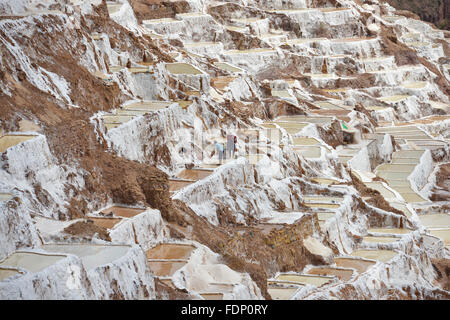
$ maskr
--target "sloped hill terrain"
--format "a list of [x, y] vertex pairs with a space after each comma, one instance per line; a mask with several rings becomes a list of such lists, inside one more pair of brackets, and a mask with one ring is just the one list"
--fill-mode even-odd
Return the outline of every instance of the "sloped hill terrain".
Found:
[[450, 87], [449, 34], [379, 1], [317, 0], [268, 1], [264, 0], [231, 1], [75, 0], [0, 0], [0, 299], [446, 299], [450, 297], [448, 276], [450, 220], [449, 166], [450, 160]]

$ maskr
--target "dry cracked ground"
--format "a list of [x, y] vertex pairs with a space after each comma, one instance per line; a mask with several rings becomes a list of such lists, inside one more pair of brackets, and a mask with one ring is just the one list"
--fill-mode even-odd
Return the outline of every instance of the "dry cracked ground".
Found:
[[[99, 0], [0, 0], [0, 299], [449, 299], [450, 187], [450, 35], [408, 12], [398, 11], [382, 0], [235, 0], [221, 1]], [[220, 159], [220, 146], [224, 147], [225, 159]]]

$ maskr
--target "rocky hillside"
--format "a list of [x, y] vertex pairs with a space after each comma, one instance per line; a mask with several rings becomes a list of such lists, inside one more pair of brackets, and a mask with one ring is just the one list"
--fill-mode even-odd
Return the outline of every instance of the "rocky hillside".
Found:
[[381, 1], [317, 0], [231, 0], [224, 2], [197, 0], [168, 1], [150, 0], [0, 0], [0, 299], [449, 299], [450, 183], [450, 86], [449, 34]]
[[443, 29], [450, 30], [450, 0], [388, 0], [389, 3], [394, 7], [399, 10], [407, 10], [412, 12], [416, 14], [423, 20], [435, 24], [438, 28]]

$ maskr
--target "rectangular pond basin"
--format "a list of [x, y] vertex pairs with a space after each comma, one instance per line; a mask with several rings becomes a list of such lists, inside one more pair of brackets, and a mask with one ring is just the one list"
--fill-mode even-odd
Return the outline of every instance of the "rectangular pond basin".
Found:
[[223, 300], [223, 293], [200, 293], [200, 297], [201, 296], [206, 300]]
[[424, 152], [423, 150], [401, 150], [393, 153], [393, 159], [400, 158], [411, 158], [420, 159]]
[[322, 195], [324, 196], [318, 195], [304, 195], [303, 198], [306, 201], [304, 202], [313, 203], [339, 203], [343, 201], [343, 198], [338, 196], [328, 196]]
[[142, 101], [140, 102], [133, 103], [123, 106], [122, 109], [124, 110], [145, 111], [155, 111], [166, 108], [175, 102], [169, 101]]
[[370, 243], [392, 243], [397, 241], [401, 239], [394, 237], [384, 237], [370, 236], [366, 236], [364, 237], [363, 238], [363, 242]]
[[310, 123], [317, 124], [321, 125], [330, 123], [332, 121], [332, 117], [328, 117], [308, 116], [282, 116], [277, 119], [277, 121], [294, 121]]
[[399, 228], [371, 228], [367, 230], [370, 233], [376, 233], [395, 234], [402, 235], [411, 233], [413, 231], [409, 229]]
[[426, 215], [420, 215], [419, 218], [422, 224], [427, 228], [445, 228], [450, 227], [450, 215], [448, 214], [428, 214]]
[[273, 97], [286, 98], [295, 98], [288, 92], [290, 91], [284, 90], [272, 90], [271, 93]]
[[170, 73], [175, 74], [180, 74], [197, 75], [204, 74], [200, 70], [189, 64], [185, 63], [168, 63], [167, 65], [166, 63], [166, 68]]
[[11, 277], [15, 275], [21, 274], [21, 272], [19, 272], [19, 270], [11, 268], [0, 268], [0, 282], [1, 282], [5, 279]]
[[320, 145], [320, 143], [317, 139], [313, 138], [301, 137], [294, 137], [293, 140], [293, 144], [297, 146], [309, 146]]
[[334, 217], [336, 213], [334, 212], [317, 212], [317, 216], [319, 221], [325, 221]]
[[376, 169], [377, 172], [383, 171], [400, 172], [407, 172], [409, 173], [413, 171], [416, 166], [415, 164], [409, 164], [411, 165], [405, 164], [380, 164]]
[[398, 172], [386, 170], [382, 171], [376, 171], [377, 176], [378, 176], [388, 181], [393, 180], [400, 180], [407, 181], [407, 177], [412, 173], [410, 172]]
[[145, 208], [129, 207], [125, 206], [115, 205], [103, 210], [100, 212], [104, 215], [112, 214], [119, 217], [131, 218], [147, 210]]
[[[420, 130], [415, 126], [409, 125], [411, 126], [402, 126], [376, 127], [375, 130], [376, 132], [383, 133], [393, 133], [408, 132]], [[403, 151], [407, 151], [408, 152], [410, 150], [402, 150], [396, 152], [403, 153]]]
[[433, 229], [429, 230], [429, 233], [433, 236], [440, 238], [443, 240], [445, 245], [449, 245], [450, 243], [450, 228], [443, 228], [441, 229]]
[[127, 122], [131, 120], [136, 117], [133, 115], [114, 115], [111, 114], [107, 115], [103, 115], [102, 118], [105, 123], [123, 123]]
[[140, 73], [153, 73], [153, 71], [147, 66], [142, 66], [140, 67], [132, 67], [128, 68], [128, 71], [131, 73], [135, 73], [133, 74]]
[[350, 268], [354, 268], [358, 273], [362, 273], [366, 271], [374, 265], [376, 264], [376, 262], [363, 259], [359, 259], [343, 257], [339, 257], [334, 259], [335, 264], [339, 267]]
[[21, 268], [34, 273], [39, 272], [52, 265], [67, 257], [64, 255], [46, 254], [30, 252], [25, 252], [19, 251], [12, 254], [2, 261], [0, 263], [0, 267], [12, 267]]
[[329, 209], [336, 209], [340, 207], [340, 204], [322, 203], [305, 203], [304, 205], [307, 207], [312, 208]]
[[409, 96], [403, 95], [397, 95], [393, 96], [380, 98], [378, 100], [388, 103], [396, 103], [405, 100], [409, 98]]
[[120, 218], [108, 218], [88, 217], [88, 219], [93, 221], [95, 225], [96, 225], [103, 228], [109, 229], [113, 229], [115, 225], [119, 223], [122, 219]]
[[107, 245], [85, 244], [45, 244], [41, 248], [49, 252], [71, 254], [78, 256], [82, 261], [84, 266], [88, 269], [92, 269], [112, 262], [126, 255], [129, 250], [130, 250], [131, 246], [125, 245]]
[[375, 190], [379, 192], [385, 198], [394, 198], [396, 197], [394, 193], [385, 187], [382, 183], [378, 181], [373, 181], [375, 182], [368, 182], [364, 183], [367, 187]]
[[177, 173], [177, 177], [181, 179], [192, 180], [196, 180], [194, 181], [200, 180], [207, 177], [212, 174], [213, 170], [195, 169], [185, 169], [178, 174]]
[[188, 244], [169, 244], [160, 244], [148, 250], [146, 253], [148, 259], [173, 259], [184, 260], [189, 259], [192, 252], [195, 248], [195, 246]]
[[13, 195], [9, 193], [0, 193], [0, 202], [5, 202], [9, 200], [13, 197]]
[[291, 287], [281, 287], [269, 286], [267, 290], [273, 300], [289, 300], [294, 294], [298, 289], [299, 288]]
[[286, 129], [289, 128], [293, 128], [301, 130], [302, 129], [308, 125], [308, 123], [304, 122], [286, 121], [277, 121], [273, 123], [276, 124], [282, 128]]
[[215, 62], [214, 65], [219, 68], [223, 70], [228, 72], [235, 73], [243, 72], [243, 69], [239, 68], [228, 63], [222, 62]]
[[296, 153], [306, 158], [319, 158], [321, 155], [321, 147], [317, 146], [297, 146], [293, 148]]
[[318, 107], [322, 109], [333, 110], [343, 110], [343, 108], [335, 104], [331, 103], [327, 101], [321, 101], [319, 102], [315, 102], [314, 104]]
[[122, 124], [120, 123], [104, 123], [104, 127], [108, 130], [114, 129], [120, 126]]
[[310, 180], [317, 183], [318, 183], [322, 185], [329, 185], [339, 183], [337, 180], [326, 178], [314, 178]]
[[356, 250], [350, 255], [367, 259], [370, 259], [382, 262], [387, 262], [389, 261], [397, 255], [397, 253], [391, 250], [366, 250], [360, 249], [362, 250]]
[[417, 165], [420, 161], [420, 158], [393, 158], [391, 162], [393, 163], [391, 164], [413, 164]]
[[162, 277], [169, 277], [173, 276], [174, 273], [181, 268], [188, 262], [186, 261], [153, 261], [149, 260], [147, 263], [150, 269], [154, 274], [155, 276]]
[[400, 194], [407, 203], [417, 203], [426, 201], [426, 200], [416, 193], [413, 192], [409, 193], [399, 191]]
[[280, 274], [274, 279], [277, 280], [287, 281], [289, 282], [296, 283], [304, 285], [311, 285], [319, 287], [330, 282], [334, 280], [334, 277], [329, 277], [312, 275], [296, 274]]
[[344, 281], [348, 281], [352, 278], [353, 274], [353, 270], [349, 269], [342, 269], [331, 267], [315, 267], [307, 271], [308, 274], [316, 275], [329, 276], [333, 276], [338, 278]]
[[4, 152], [9, 148], [19, 144], [28, 140], [30, 140], [36, 137], [35, 135], [5, 135], [0, 137], [0, 152]]

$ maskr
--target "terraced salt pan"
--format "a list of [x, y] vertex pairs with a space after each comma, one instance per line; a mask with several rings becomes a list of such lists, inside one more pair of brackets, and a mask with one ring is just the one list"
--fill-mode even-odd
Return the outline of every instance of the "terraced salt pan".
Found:
[[253, 48], [255, 49], [241, 50], [229, 50], [223, 53], [226, 55], [232, 55], [244, 54], [248, 54], [271, 53], [277, 53], [277, 51], [271, 48]]
[[0, 268], [0, 282], [1, 282], [5, 279], [22, 273], [19, 272], [19, 270], [11, 268], [10, 269], [4, 268]]
[[290, 91], [284, 90], [272, 90], [271, 93], [273, 97], [286, 98], [295, 98], [288, 92]]
[[271, 287], [269, 286], [267, 290], [273, 300], [289, 300], [294, 294], [298, 289], [299, 288], [289, 288], [275, 287]]
[[332, 276], [333, 276], [338, 278], [344, 281], [349, 281], [353, 276], [353, 270], [349, 269], [343, 269], [332, 267], [315, 267], [311, 269], [306, 273], [313, 275]]
[[319, 211], [321, 212], [317, 212], [317, 216], [319, 221], [325, 221], [334, 217], [337, 214], [334, 212], [327, 212]]
[[363, 258], [368, 259], [377, 260], [375, 261], [385, 262], [385, 263], [389, 261], [397, 255], [397, 253], [393, 251], [389, 250], [354, 250], [351, 255], [354, 256]]
[[421, 89], [425, 88], [428, 84], [428, 82], [422, 81], [420, 82], [414, 82], [402, 84], [402, 87], [409, 89]]
[[283, 212], [281, 213], [275, 214], [274, 217], [265, 220], [265, 223], [270, 224], [292, 224], [294, 223], [305, 215], [305, 213], [301, 212]]
[[310, 202], [329, 203], [334, 203], [338, 202], [339, 203], [343, 201], [343, 199], [342, 197], [332, 196], [315, 196], [317, 195], [312, 196], [304, 195], [303, 198], [306, 201]]
[[388, 103], [397, 103], [407, 99], [410, 96], [406, 95], [392, 95], [394, 96], [390, 96], [377, 99], [379, 100]]
[[296, 283], [304, 285], [311, 285], [319, 287], [330, 282], [334, 280], [334, 277], [317, 276], [311, 275], [289, 274], [280, 274], [274, 278], [276, 279], [274, 280], [279, 280], [286, 281], [292, 283]]
[[309, 124], [305, 123], [300, 123], [294, 126], [279, 126], [282, 128], [289, 134], [294, 135], [300, 131]]
[[381, 182], [376, 181], [374, 182], [369, 182], [365, 183], [366, 186], [372, 189], [376, 190], [385, 198], [396, 198], [395, 194], [384, 186]]
[[183, 266], [187, 264], [187, 261], [148, 261], [147, 263], [150, 269], [156, 277], [172, 277], [176, 271], [183, 267]]
[[[395, 133], [408, 132], [421, 130], [415, 126], [409, 125], [411, 126], [399, 126], [383, 127], [379, 127], [375, 128], [376, 132], [387, 133]], [[405, 154], [411, 151], [409, 150], [404, 150], [400, 151], [397, 152], [401, 152], [398, 154]]]
[[71, 254], [78, 256], [82, 261], [86, 269], [92, 269], [102, 265], [108, 264], [126, 255], [131, 247], [126, 245], [107, 245], [85, 244], [45, 244], [41, 248], [49, 252]]
[[411, 218], [412, 214], [411, 212], [405, 204], [397, 202], [389, 202], [389, 205], [394, 208], [401, 211], [409, 218]]
[[107, 3], [107, 6], [108, 12], [110, 15], [115, 13], [119, 11], [123, 4], [121, 3], [117, 4], [111, 3]]
[[343, 110], [345, 109], [335, 104], [331, 103], [327, 101], [320, 101], [318, 102], [314, 102], [315, 105], [322, 109], [331, 110]]
[[260, 22], [265, 20], [267, 19], [264, 19], [256, 17], [253, 17], [249, 18], [237, 18], [231, 19], [231, 21], [239, 23], [247, 24], [249, 23]]
[[304, 205], [311, 208], [331, 209], [336, 209], [340, 207], [340, 204], [322, 203], [305, 203]]
[[380, 164], [376, 169], [377, 173], [379, 171], [383, 171], [402, 172], [412, 172], [416, 166], [415, 164], [410, 165], [406, 164]]
[[114, 124], [119, 124], [127, 122], [131, 120], [136, 117], [133, 115], [103, 115], [102, 118], [105, 123]]
[[177, 177], [181, 179], [192, 180], [199, 180], [205, 178], [210, 175], [213, 171], [212, 170], [196, 169], [185, 169], [178, 174], [177, 173]]
[[298, 146], [312, 146], [319, 145], [320, 143], [317, 139], [313, 138], [298, 137], [295, 137], [291, 140], [293, 140], [293, 145]]
[[129, 207], [125, 206], [115, 205], [101, 211], [103, 215], [113, 214], [115, 216], [127, 218], [131, 218], [139, 214], [143, 213], [146, 209], [144, 208], [137, 208]]
[[175, 259], [184, 260], [189, 259], [192, 252], [195, 248], [195, 246], [188, 244], [173, 244], [163, 243], [165, 244], [160, 244], [148, 250], [146, 253], [148, 259]]
[[376, 172], [378, 176], [388, 181], [395, 180], [404, 180], [406, 181], [408, 176], [412, 173], [410, 172], [397, 172], [386, 170], [388, 171], [378, 171]]
[[222, 293], [200, 293], [200, 297], [201, 296], [206, 300], [223, 300], [224, 294]]
[[245, 71], [242, 69], [227, 63], [223, 62], [215, 62], [214, 65], [223, 70], [226, 71], [234, 73], [239, 73]]
[[168, 63], [167, 65], [166, 63], [166, 68], [170, 73], [175, 74], [176, 74], [199, 75], [204, 73], [203, 72], [191, 65], [186, 63]]
[[450, 227], [450, 215], [448, 214], [428, 214], [426, 215], [421, 215], [420, 214], [419, 219], [424, 226], [428, 228], [445, 228]]
[[368, 229], [369, 234], [370, 233], [375, 233], [394, 234], [403, 235], [408, 234], [412, 232], [413, 231], [409, 229], [397, 228], [372, 228]]
[[0, 193], [0, 203], [3, 202], [5, 202], [9, 200], [13, 197], [13, 195], [8, 193]]
[[433, 236], [440, 238], [443, 240], [445, 245], [449, 245], [450, 243], [450, 228], [441, 228], [439, 229], [433, 229], [429, 230], [429, 233]]
[[363, 242], [370, 243], [392, 243], [397, 241], [401, 239], [394, 237], [387, 237], [369, 236], [365, 236], [367, 237], [363, 237]]
[[319, 124], [325, 124], [329, 123], [334, 119], [331, 117], [325, 117], [305, 116], [282, 116], [276, 119], [277, 122], [282, 121], [286, 121], [290, 122], [294, 121], [310, 123]]
[[423, 202], [427, 200], [423, 198], [416, 193], [412, 192], [413, 193], [408, 193], [400, 192], [400, 193], [404, 200], [408, 203], [414, 203]]
[[30, 272], [37, 273], [67, 257], [64, 255], [47, 254], [30, 252], [17, 251], [0, 262], [0, 267], [12, 267], [24, 269]]
[[321, 147], [312, 146], [309, 146], [305, 147], [294, 147], [294, 150], [297, 154], [302, 156], [306, 158], [312, 158], [310, 159], [319, 158], [321, 155]]
[[195, 182], [196, 181], [190, 180], [181, 180], [169, 179], [169, 191], [174, 192], [179, 190]]
[[339, 183], [339, 181], [333, 179], [325, 178], [313, 178], [311, 180], [322, 185], [329, 185]]
[[30, 140], [36, 137], [37, 136], [31, 135], [4, 135], [0, 137], [0, 152], [5, 152], [7, 149], [26, 141]]
[[376, 264], [376, 263], [377, 262], [363, 259], [345, 257], [339, 257], [334, 259], [335, 264], [339, 267], [350, 268], [356, 269], [358, 273], [363, 273]]
[[120, 218], [103, 218], [93, 217], [89, 217], [88, 219], [93, 221], [95, 225], [96, 225], [103, 228], [109, 229], [113, 229], [115, 225], [122, 221], [122, 219]]
[[420, 159], [424, 152], [425, 151], [419, 150], [399, 150], [401, 151], [396, 151], [393, 155], [393, 159], [402, 158], [409, 158]]

